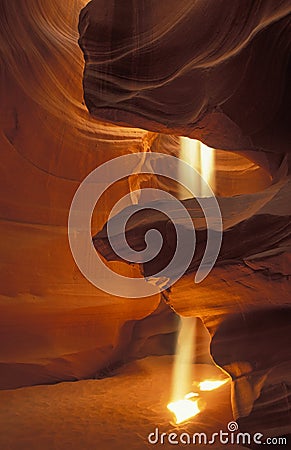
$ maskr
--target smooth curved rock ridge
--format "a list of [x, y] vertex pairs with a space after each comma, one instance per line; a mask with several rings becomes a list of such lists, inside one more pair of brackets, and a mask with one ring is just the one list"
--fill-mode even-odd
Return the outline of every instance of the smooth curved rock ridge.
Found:
[[35, 102], [42, 108], [62, 122], [76, 128], [71, 130], [75, 133], [78, 131], [95, 139], [126, 139], [142, 134], [142, 130], [135, 130], [125, 129], [121, 138], [120, 128], [92, 120], [88, 113], [83, 101], [82, 76], [84, 65], [83, 58], [77, 44], [78, 38], [78, 32], [77, 28], [79, 11], [88, 2], [84, 0], [66, 0], [61, 3], [55, 0], [31, 0], [14, 1], [2, 0], [1, 5], [1, 33], [0, 56], [3, 67], [2, 73], [15, 80], [17, 85]]
[[[93, 170], [104, 162], [120, 155], [147, 150], [155, 135], [145, 130], [123, 128], [98, 122], [90, 117], [84, 105], [82, 91], [83, 56], [77, 42], [78, 36], [77, 24], [80, 10], [87, 2], [74, 0], [59, 1], [55, 0], [3, 0], [0, 4], [0, 30], [1, 89], [0, 123], [1, 169], [0, 220], [1, 239], [0, 348], [0, 389], [43, 383], [48, 383], [92, 377], [109, 364], [113, 365], [117, 347], [124, 350], [123, 331], [125, 323], [142, 319], [153, 312], [160, 302], [159, 296], [149, 299], [147, 303], [110, 296], [92, 286], [80, 273], [70, 251], [67, 232], [68, 214], [73, 197], [81, 181]], [[119, 181], [118, 189], [110, 190], [100, 201], [92, 222], [93, 229], [98, 230], [107, 218], [108, 213], [121, 196], [129, 193], [133, 180], [129, 179]], [[136, 270], [113, 262], [112, 267], [124, 275], [134, 276]], [[137, 187], [140, 181], [136, 178], [134, 182]]]
[[289, 59], [291, 39], [290, 18], [291, 7], [288, 0], [277, 2], [271, 0], [242, 2], [238, 0], [230, 2], [209, 0], [194, 2], [190, 0], [176, 1], [133, 1], [129, 9], [126, 2], [92, 0], [83, 10], [80, 16], [80, 44], [85, 55], [84, 88], [86, 105], [93, 116], [124, 125], [141, 127], [155, 131], [197, 138], [211, 147], [233, 150], [263, 150], [278, 153], [290, 151], [290, 128], [288, 124], [288, 114], [290, 110], [290, 70]]
[[[274, 252], [278, 254], [283, 253], [290, 246], [290, 227], [291, 207], [287, 200], [290, 193], [290, 179], [286, 178], [261, 192], [250, 194], [244, 194], [227, 198], [217, 198], [221, 213], [223, 225], [223, 239], [217, 262], [218, 266], [239, 263], [247, 258], [263, 254], [262, 261]], [[133, 214], [135, 207], [129, 207], [110, 219], [112, 225], [111, 229], [117, 230], [114, 239], [116, 254], [111, 246], [107, 230], [107, 224], [92, 238], [96, 249], [109, 261], [122, 261], [127, 262], [129, 258], [121, 240], [118, 246], [118, 225], [123, 215], [130, 218], [127, 223], [125, 229], [127, 241], [132, 248], [141, 249], [145, 245], [144, 236], [149, 230], [154, 228], [158, 229], [163, 238], [163, 246], [161, 252], [153, 259], [141, 265], [144, 275], [148, 276], [158, 273], [174, 255], [176, 247], [176, 230], [171, 224], [170, 218], [160, 211], [160, 202], [154, 201], [150, 203], [145, 203], [142, 210]], [[196, 248], [195, 253], [186, 273], [196, 272], [204, 252], [207, 239], [207, 225], [205, 221], [204, 213], [196, 199], [187, 199], [180, 202], [186, 208], [193, 222], [196, 232]], [[208, 208], [208, 220], [214, 224], [216, 211]], [[169, 214], [173, 213], [173, 203], [163, 202], [163, 208], [167, 207]], [[184, 227], [184, 237], [188, 233], [190, 243], [192, 230], [188, 230], [186, 221]], [[183, 219], [179, 218], [179, 226], [183, 227]], [[209, 201], [204, 198], [205, 204]], [[151, 215], [147, 212], [151, 209]]]

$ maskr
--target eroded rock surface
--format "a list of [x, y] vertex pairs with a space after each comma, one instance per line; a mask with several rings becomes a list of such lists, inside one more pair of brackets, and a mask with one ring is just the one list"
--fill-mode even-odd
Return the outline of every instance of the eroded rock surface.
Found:
[[[0, 137], [1, 145], [1, 283], [0, 308], [0, 388], [11, 388], [27, 385], [92, 377], [110, 363], [120, 342], [120, 334], [126, 322], [144, 318], [156, 309], [160, 301], [158, 296], [147, 301], [126, 299], [109, 295], [95, 288], [80, 274], [70, 251], [67, 232], [68, 214], [73, 197], [80, 183], [93, 169], [115, 156], [144, 150], [154, 135], [146, 131], [117, 127], [92, 120], [83, 104], [82, 82], [83, 58], [79, 47], [77, 26], [79, 12], [87, 1], [28, 0], [18, 1], [2, 0], [1, 5], [1, 41], [0, 45], [1, 81]], [[132, 179], [120, 181], [117, 189], [109, 191], [98, 204], [98, 212], [94, 215], [92, 227], [97, 230], [104, 222], [113, 204], [123, 195], [130, 191]], [[125, 274], [135, 274], [134, 270], [123, 266], [118, 269]]]
[[[93, 0], [82, 11], [79, 24], [80, 40], [77, 30], [79, 12], [88, 2], [80, 0], [2, 0], [1, 7], [1, 169], [1, 248], [2, 260], [0, 310], [0, 388], [7, 388], [91, 377], [118, 362], [126, 344], [129, 359], [152, 351], [151, 344], [162, 353], [160, 336], [172, 335], [175, 330], [174, 316], [157, 308], [161, 297], [131, 300], [107, 295], [91, 286], [79, 272], [70, 252], [67, 235], [68, 213], [75, 191], [86, 175], [104, 162], [120, 155], [151, 150], [178, 155], [177, 134], [195, 137], [216, 148], [242, 152], [254, 162], [247, 166], [240, 159], [239, 182], [226, 189], [223, 182], [219, 192], [225, 232], [223, 247], [218, 264], [202, 285], [194, 285], [193, 277], [205, 245], [205, 222], [195, 201], [186, 201], [199, 235], [197, 252], [187, 274], [166, 293], [169, 304], [181, 315], [201, 317], [212, 335], [211, 354], [233, 377], [233, 411], [245, 429], [254, 429], [258, 420], [264, 430], [277, 435], [290, 430], [290, 355], [286, 341], [289, 331], [288, 319], [290, 303], [290, 186], [285, 180], [287, 164], [284, 154], [290, 150], [290, 92], [288, 88], [290, 40], [290, 1], [244, 1], [133, 1], [128, 9], [127, 2]], [[158, 220], [168, 246], [155, 262], [142, 268], [145, 274], [152, 275], [173, 249], [172, 230], [165, 217], [150, 215], [141, 227], [138, 216], [129, 224], [128, 239], [133, 246], [144, 245], [143, 234]], [[93, 234], [102, 228], [112, 207], [121, 196], [147, 184], [136, 175], [121, 181], [103, 197], [93, 217]], [[96, 248], [110, 261], [109, 266], [129, 276], [140, 275], [139, 269], [116, 261], [109, 247], [105, 228], [95, 239]], [[15, 405], [12, 393], [4, 393], [4, 399], [11, 400], [13, 429]], [[150, 185], [159, 186], [165, 182], [159, 179], [146, 180]], [[160, 316], [162, 321], [161, 335], [154, 333]], [[157, 132], [168, 133], [173, 142], [165, 144], [165, 137]], [[244, 171], [249, 187], [242, 189]], [[83, 101], [83, 86], [87, 108], [96, 120], [88, 114]], [[85, 54], [85, 69], [82, 54], [77, 44], [78, 40]], [[226, 179], [227, 170], [221, 169], [221, 180]], [[260, 179], [253, 183], [252, 174]], [[274, 422], [274, 411], [280, 413]], [[252, 352], [245, 351], [252, 344]]]
[[[224, 199], [220, 203], [225, 226], [222, 246], [217, 263], [208, 277], [201, 284], [195, 284], [194, 277], [202, 258], [207, 237], [207, 233], [202, 224], [196, 200], [187, 200], [182, 202], [186, 206], [198, 228], [196, 233], [197, 243], [195, 255], [185, 275], [170, 288], [165, 294], [170, 305], [182, 316], [200, 316], [212, 335], [211, 353], [216, 363], [225, 369], [233, 377], [233, 409], [235, 417], [244, 417], [244, 426], [254, 428], [258, 422], [264, 430], [272, 429], [277, 435], [284, 434], [290, 425], [289, 416], [290, 406], [288, 385], [290, 384], [290, 352], [288, 343], [291, 331], [286, 318], [291, 311], [290, 280], [290, 206], [285, 202], [290, 189], [290, 183], [286, 181], [268, 189], [278, 191], [269, 201], [255, 212], [247, 208], [249, 200], [247, 195]], [[158, 257], [143, 265], [143, 273], [149, 280], [169, 262], [174, 254], [175, 230], [169, 219], [158, 212], [146, 215], [137, 213], [133, 216], [128, 226], [127, 240], [135, 250], [144, 245], [144, 233], [154, 227], [160, 231], [166, 243]], [[115, 260], [116, 256], [109, 245], [106, 227], [94, 237], [94, 245], [108, 260]], [[277, 386], [277, 391], [272, 390], [269, 400], [272, 409], [279, 402], [280, 414], [287, 419], [270, 422], [270, 410], [262, 408], [259, 400], [269, 393], [270, 386]], [[242, 215], [233, 216], [236, 201], [239, 205], [236, 211], [241, 211]], [[253, 194], [253, 204], [261, 197], [261, 193]], [[252, 409], [261, 411], [262, 416], [259, 421], [257, 412], [252, 415]], [[159, 208], [158, 203], [153, 203], [147, 207]], [[111, 220], [119, 221], [118, 216]], [[188, 232], [185, 226], [184, 235]]]
[[187, 136], [199, 139], [211, 147], [235, 150], [267, 150], [273, 152], [290, 151], [290, 129], [288, 116], [290, 109], [290, 69], [289, 60], [291, 39], [290, 22], [291, 7], [288, 0], [277, 2], [272, 0], [244, 1], [209, 0], [195, 2], [191, 0], [173, 1], [132, 1], [129, 8], [128, 2], [93, 0], [83, 9], [80, 18], [80, 42], [86, 61], [84, 76], [85, 101], [92, 115], [116, 123], [139, 127], [161, 132]]

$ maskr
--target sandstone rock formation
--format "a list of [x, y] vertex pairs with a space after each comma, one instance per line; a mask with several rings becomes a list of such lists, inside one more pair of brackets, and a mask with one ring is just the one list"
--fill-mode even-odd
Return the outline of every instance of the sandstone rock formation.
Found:
[[[237, 173], [250, 188], [244, 191], [243, 181], [236, 184], [236, 192], [229, 183], [229, 193], [222, 172], [218, 174], [218, 198], [223, 217], [224, 235], [222, 248], [214, 271], [199, 285], [194, 285], [194, 275], [203, 254], [207, 235], [202, 213], [196, 201], [191, 199], [183, 201], [194, 222], [198, 237], [196, 253], [186, 274], [167, 291], [168, 303], [181, 315], [201, 317], [212, 335], [211, 350], [215, 361], [229, 372], [233, 379], [233, 409], [235, 417], [240, 418], [242, 426], [251, 429], [258, 425], [267, 433], [283, 434], [290, 431], [290, 354], [286, 340], [291, 331], [286, 318], [290, 311], [290, 182], [288, 176], [288, 157], [284, 155], [290, 151], [290, 55], [291, 33], [290, 3], [286, 1], [231, 2], [219, 1], [191, 2], [134, 2], [130, 14], [125, 3], [92, 0], [83, 10], [80, 17], [80, 44], [85, 56], [84, 89], [86, 104], [92, 116], [118, 124], [141, 127], [161, 133], [151, 150], [177, 155], [177, 136], [181, 135], [199, 139], [211, 147], [235, 152], [248, 158], [255, 164], [257, 173], [250, 168]], [[144, 236], [149, 229], [157, 228], [163, 236], [164, 244], [158, 257], [141, 268], [144, 275], [151, 278], [173, 257], [175, 249], [175, 233], [167, 217], [157, 211], [159, 203], [144, 205], [153, 209], [151, 214], [136, 213], [127, 224], [127, 240], [134, 249], [141, 249], [145, 245]], [[106, 225], [94, 238], [95, 247], [109, 261], [121, 260], [109, 245]], [[167, 186], [167, 181], [157, 178], [157, 186]], [[277, 420], [271, 418], [273, 410], [280, 411]], [[175, 192], [176, 187], [168, 183], [168, 190]], [[122, 213], [114, 219], [118, 223]], [[284, 329], [282, 336], [274, 339]], [[248, 353], [250, 344], [254, 349]]]
[[92, 115], [116, 123], [139, 127], [161, 132], [197, 138], [211, 147], [235, 150], [264, 150], [278, 153], [290, 150], [289, 144], [291, 139], [288, 115], [290, 104], [290, 92], [288, 80], [290, 73], [289, 59], [291, 38], [290, 27], [290, 2], [286, 0], [278, 2], [272, 0], [246, 1], [209, 0], [202, 2], [165, 0], [157, 2], [148, 0], [141, 3], [136, 0], [129, 6], [127, 2], [92, 0], [82, 11], [80, 19], [80, 43], [86, 59], [84, 78], [85, 101]]
[[[81, 181], [95, 168], [117, 156], [138, 152], [158, 152], [179, 156], [179, 135], [193, 137], [217, 149], [216, 191], [223, 216], [224, 241], [217, 265], [203, 284], [194, 285], [193, 277], [205, 248], [206, 234], [202, 211], [194, 199], [182, 200], [191, 215], [197, 231], [197, 251], [188, 271], [162, 298], [180, 315], [201, 317], [211, 335], [211, 355], [232, 377], [232, 409], [242, 428], [277, 435], [290, 432], [290, 352], [288, 348], [290, 304], [290, 188], [287, 153], [291, 142], [289, 114], [290, 108], [290, 2], [286, 0], [231, 1], [225, 0], [133, 1], [87, 0], [0, 0], [1, 113], [0, 117], [1, 163], [1, 252], [2, 256], [0, 310], [0, 389], [94, 377], [103, 378], [121, 363], [150, 354], [158, 355], [173, 351], [177, 315], [162, 303], [160, 294], [143, 300], [115, 297], [95, 288], [80, 273], [70, 252], [67, 233], [68, 214], [73, 197]], [[111, 252], [105, 225], [113, 205], [124, 195], [142, 187], [161, 187], [176, 195], [179, 189], [176, 184], [157, 176], [140, 176], [136, 174], [120, 181], [106, 192], [95, 209], [92, 220], [95, 247], [108, 261], [108, 266], [127, 276], [140, 276], [140, 267], [127, 265]], [[152, 276], [174, 251], [174, 233], [166, 218], [156, 212], [146, 217], [137, 214], [128, 224], [128, 240], [133, 247], [144, 245], [144, 233], [158, 222], [165, 244], [160, 257], [141, 268], [145, 276]], [[3, 393], [14, 413], [23, 391], [19, 394]], [[209, 356], [200, 340], [198, 350], [200, 361], [209, 362]], [[200, 326], [201, 338], [205, 330]]]
[[[97, 166], [118, 155], [144, 150], [153, 137], [152, 133], [141, 130], [117, 127], [92, 120], [83, 104], [82, 82], [83, 62], [82, 52], [78, 46], [78, 15], [86, 1], [30, 0], [1, 0], [1, 40], [0, 47], [1, 69], [1, 121], [0, 128], [1, 150], [1, 236], [0, 357], [0, 388], [11, 388], [39, 383], [46, 383], [92, 377], [111, 362], [117, 346], [121, 347], [120, 334], [126, 322], [143, 318], [156, 309], [160, 301], [158, 296], [147, 301], [116, 298], [99, 291], [81, 275], [71, 255], [67, 233], [68, 214], [73, 196], [81, 181]], [[92, 226], [95, 232], [102, 226], [113, 204], [124, 194], [130, 192], [130, 185], [134, 180], [129, 179], [120, 182], [117, 190], [109, 190], [98, 204], [98, 213], [94, 215]], [[112, 265], [125, 274], [134, 274], [134, 269]]]

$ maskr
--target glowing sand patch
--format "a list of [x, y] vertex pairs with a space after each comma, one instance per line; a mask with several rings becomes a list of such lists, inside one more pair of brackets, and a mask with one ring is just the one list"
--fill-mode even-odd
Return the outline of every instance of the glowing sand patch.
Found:
[[174, 415], [176, 420], [176, 424], [178, 424], [190, 419], [200, 413], [200, 409], [198, 405], [198, 400], [191, 400], [188, 398], [190, 394], [192, 399], [192, 393], [188, 394], [182, 399], [168, 404], [167, 407]]
[[200, 395], [197, 393], [191, 392], [187, 394], [183, 397], [186, 399], [192, 399], [193, 397], [197, 397]]
[[228, 382], [228, 379], [223, 379], [225, 380], [205, 380], [201, 382], [198, 384], [200, 391], [211, 391], [217, 389], [222, 386]]

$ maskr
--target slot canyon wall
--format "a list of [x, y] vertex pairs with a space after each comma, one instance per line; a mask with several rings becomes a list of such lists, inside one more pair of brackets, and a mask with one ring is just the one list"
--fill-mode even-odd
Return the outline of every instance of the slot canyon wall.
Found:
[[[290, 147], [290, 2], [284, 1], [160, 1], [145, 0], [128, 2], [94, 0], [90, 2], [78, 0], [0, 0], [1, 38], [0, 48], [1, 66], [1, 217], [0, 376], [0, 389], [100, 376], [123, 358], [127, 359], [172, 351], [177, 323], [176, 314], [201, 317], [211, 336], [211, 355], [232, 377], [233, 412], [248, 430], [256, 423], [278, 435], [290, 432], [290, 353], [288, 342], [290, 330], [290, 185], [288, 168]], [[145, 299], [130, 299], [111, 296], [95, 288], [81, 275], [71, 255], [67, 234], [68, 213], [74, 194], [82, 180], [95, 168], [117, 156], [137, 152], [158, 152], [179, 156], [179, 135], [195, 138], [217, 149], [216, 191], [222, 212], [225, 232], [222, 250], [217, 266], [201, 285], [194, 285], [193, 277], [205, 245], [206, 233], [196, 200], [184, 200], [198, 232], [198, 251], [187, 272], [168, 292]], [[112, 254], [104, 225], [112, 206], [124, 195], [140, 187], [163, 187], [176, 194], [177, 186], [159, 177], [134, 175], [120, 181], [103, 196], [93, 214], [92, 231], [95, 246], [109, 266], [127, 276], [154, 274], [157, 267], [128, 265]], [[146, 225], [136, 216], [131, 225], [132, 246], [143, 240], [144, 232], [159, 222], [161, 233], [171, 249], [171, 235], [166, 234], [167, 222], [157, 215], [149, 215]], [[208, 343], [199, 349], [201, 360], [207, 360]]]
[[[143, 319], [157, 309], [160, 301], [158, 296], [145, 300], [124, 299], [107, 295], [90, 284], [80, 273], [70, 252], [67, 231], [69, 208], [78, 185], [95, 167], [116, 156], [132, 152], [141, 152], [148, 148], [155, 135], [148, 131], [119, 127], [91, 119], [84, 105], [82, 88], [83, 56], [78, 44], [78, 14], [87, 1], [28, 0], [19, 2], [6, 0], [0, 2], [1, 22], [1, 225], [0, 373], [0, 388], [6, 389], [35, 384], [93, 377], [131, 352], [130, 343], [136, 320]], [[132, 182], [135, 186], [139, 182], [133, 177], [119, 182], [117, 189], [112, 189], [100, 200], [92, 225], [95, 232], [102, 227], [110, 210], [119, 197], [130, 191]], [[154, 325], [148, 327], [148, 338], [157, 333], [169, 340], [169, 348], [174, 347], [172, 342], [177, 325], [175, 314], [170, 311], [158, 309], [153, 324], [161, 316], [159, 333]], [[122, 273], [132, 276], [137, 270], [119, 264], [112, 265]], [[147, 332], [137, 331], [141, 346], [147, 339]], [[163, 342], [160, 351], [157, 335], [156, 352], [163, 351]]]
[[[224, 233], [222, 247], [216, 265], [206, 280], [195, 286], [194, 276], [204, 252], [207, 235], [201, 209], [194, 198], [183, 201], [198, 231], [196, 252], [186, 274], [164, 293], [167, 303], [180, 315], [200, 317], [211, 334], [211, 353], [215, 361], [232, 376], [232, 399], [233, 411], [242, 428], [270, 430], [278, 434], [290, 433], [290, 322], [290, 199], [289, 158], [291, 142], [290, 127], [290, 63], [291, 29], [290, 3], [286, 1], [231, 1], [133, 2], [130, 12], [122, 2], [92, 0], [82, 12], [80, 18], [80, 42], [86, 61], [84, 75], [84, 98], [92, 116], [122, 125], [142, 127], [161, 134], [151, 150], [179, 155], [179, 144], [175, 136], [186, 136], [200, 140], [209, 146], [230, 151], [253, 162], [253, 166], [241, 171], [237, 168], [235, 189], [228, 192], [226, 179], [232, 178], [231, 163], [225, 174], [219, 170], [223, 164], [222, 150], [217, 153], [218, 170], [216, 175], [218, 200], [222, 214]], [[175, 234], [164, 214], [155, 211], [162, 206], [157, 202], [151, 215], [137, 213], [127, 226], [126, 237], [133, 248], [142, 248], [146, 231], [157, 227], [166, 243], [159, 257], [142, 265], [141, 271], [148, 278], [159, 272], [174, 255]], [[129, 254], [120, 259], [119, 254], [123, 245], [121, 239], [116, 252], [110, 246], [106, 225], [94, 238], [95, 247], [108, 261], [129, 260]], [[110, 221], [114, 230], [122, 216], [122, 212]], [[157, 178], [157, 186], [165, 186], [168, 182]], [[175, 193], [175, 187], [170, 184], [168, 188]]]

